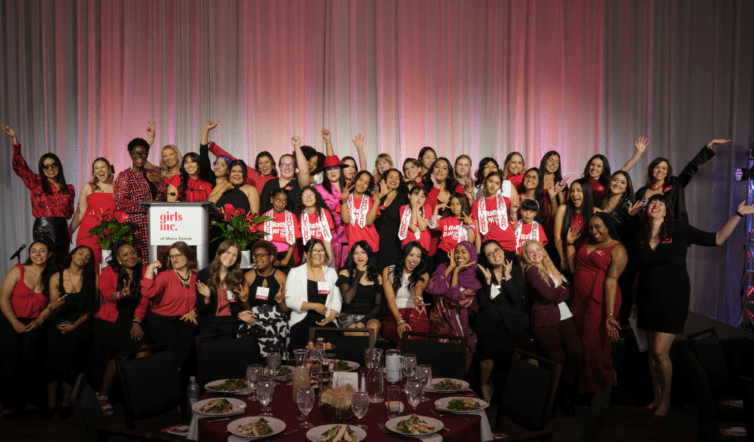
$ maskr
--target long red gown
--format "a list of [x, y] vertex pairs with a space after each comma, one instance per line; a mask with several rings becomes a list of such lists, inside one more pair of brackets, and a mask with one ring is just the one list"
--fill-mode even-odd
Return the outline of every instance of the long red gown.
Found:
[[[620, 243], [612, 246], [595, 250], [587, 254], [588, 243], [584, 243], [578, 250], [576, 258], [577, 262], [574, 286], [574, 294], [572, 308], [574, 319], [582, 341], [584, 353], [585, 376], [579, 376], [579, 386], [582, 393], [595, 391], [604, 389], [606, 382], [612, 380], [614, 376], [613, 362], [611, 357], [612, 341], [608, 335], [606, 325], [607, 315], [604, 303], [604, 286], [607, 272], [612, 261], [611, 250]], [[621, 294], [620, 288], [616, 287], [615, 313], [620, 312]]]
[[95, 262], [95, 270], [99, 275], [99, 268], [102, 261], [102, 249], [99, 243], [99, 238], [89, 235], [89, 230], [98, 225], [101, 217], [104, 212], [114, 216], [115, 208], [113, 193], [96, 192], [92, 191], [87, 197], [87, 209], [78, 228], [76, 244], [89, 246], [93, 251]]

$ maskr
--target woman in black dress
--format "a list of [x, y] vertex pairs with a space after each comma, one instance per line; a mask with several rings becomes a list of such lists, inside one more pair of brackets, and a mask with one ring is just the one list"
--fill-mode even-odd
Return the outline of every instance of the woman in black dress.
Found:
[[504, 361], [510, 361], [516, 348], [533, 351], [530, 338], [528, 334], [529, 320], [523, 308], [522, 303], [524, 297], [525, 281], [521, 267], [513, 264], [515, 260], [515, 251], [505, 251], [495, 240], [488, 240], [483, 244], [481, 249], [486, 258], [489, 268], [478, 266], [484, 278], [481, 290], [477, 291], [476, 298], [479, 309], [476, 316], [477, 335], [480, 337], [477, 349], [481, 359], [481, 372], [480, 383], [482, 396], [485, 401], [490, 401], [488, 383], [496, 361], [503, 362], [502, 366], [508, 366]]
[[242, 287], [243, 279], [243, 273], [239, 267], [240, 263], [240, 246], [233, 240], [228, 239], [222, 242], [218, 248], [214, 259], [208, 268], [203, 269], [197, 273], [196, 295], [197, 297], [196, 304], [198, 328], [197, 334], [201, 335], [232, 332], [238, 329], [236, 315], [232, 313], [233, 304], [238, 303], [238, 297]]
[[52, 417], [56, 409], [56, 394], [60, 380], [63, 394], [59, 418], [66, 419], [71, 416], [70, 396], [78, 374], [83, 370], [82, 364], [86, 359], [86, 345], [92, 338], [92, 321], [89, 321], [97, 305], [98, 294], [97, 281], [92, 250], [86, 246], [78, 246], [67, 257], [63, 270], [52, 277], [50, 281], [50, 302], [55, 302], [63, 296], [66, 302], [56, 311], [56, 315], [47, 331], [47, 361], [46, 365], [48, 381], [48, 404], [39, 416], [44, 420]]
[[[693, 244], [710, 247], [720, 245], [728, 238], [742, 217], [754, 213], [754, 205], [748, 206], [742, 201], [735, 213], [718, 232], [704, 232], [690, 225], [684, 220], [675, 221], [670, 212], [672, 201], [666, 195], [656, 194], [650, 198], [646, 206], [646, 217], [640, 225], [634, 246], [637, 258], [638, 284], [634, 296], [638, 317], [638, 327], [646, 331], [650, 354], [649, 365], [653, 383], [654, 399], [649, 405], [638, 410], [640, 414], [652, 414], [652, 421], [660, 421], [666, 418], [670, 405], [670, 391], [672, 379], [672, 366], [669, 354], [675, 335], [683, 332], [688, 311], [690, 295], [690, 283], [686, 261], [688, 247]], [[637, 206], [632, 208], [631, 214], [636, 214], [641, 208]]]
[[[213, 202], [218, 208], [223, 209], [228, 205], [235, 209], [242, 209], [246, 214], [259, 213], [260, 207], [260, 201], [258, 193], [254, 187], [246, 183], [247, 177], [247, 168], [245, 164], [242, 160], [232, 160], [229, 165], [229, 174], [227, 179], [219, 180], [217, 185], [213, 189], [212, 193], [208, 196], [208, 201]], [[209, 256], [215, 256], [221, 240], [214, 240], [210, 242]], [[210, 229], [210, 236], [212, 239], [220, 237], [222, 232], [220, 228], [212, 226]], [[218, 161], [222, 161], [222, 157], [218, 157]], [[215, 220], [222, 219], [218, 215]]]
[[239, 298], [241, 302], [233, 306], [234, 315], [244, 323], [240, 326], [242, 330], [254, 327], [256, 331], [261, 356], [266, 357], [271, 352], [285, 352], [288, 346], [289, 328], [288, 322], [290, 310], [285, 302], [285, 292], [286, 274], [273, 266], [277, 253], [277, 249], [273, 243], [260, 239], [251, 246], [251, 255], [256, 268], [245, 273], [244, 279], [244, 289]]
[[381, 322], [376, 318], [381, 311], [383, 294], [382, 279], [378, 271], [374, 254], [367, 242], [362, 240], [354, 244], [350, 252], [345, 266], [339, 273], [337, 283], [343, 298], [342, 308], [338, 320], [340, 328], [371, 329], [375, 330], [375, 338], [381, 327]]
[[379, 183], [380, 214], [375, 221], [374, 225], [379, 235], [379, 251], [377, 263], [378, 272], [382, 272], [384, 268], [394, 264], [395, 258], [400, 254], [401, 246], [397, 234], [400, 223], [400, 208], [407, 203], [407, 187], [400, 172], [396, 169], [389, 169], [382, 177]]

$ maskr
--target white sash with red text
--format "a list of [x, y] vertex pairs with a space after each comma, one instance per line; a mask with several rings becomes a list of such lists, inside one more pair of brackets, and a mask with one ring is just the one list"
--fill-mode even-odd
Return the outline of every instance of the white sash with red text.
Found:
[[350, 195], [347, 201], [347, 206], [349, 210], [350, 216], [350, 224], [354, 226], [358, 224], [359, 227], [363, 229], [366, 225], [366, 221], [368, 210], [368, 196], [362, 194], [362, 198], [360, 206], [358, 209], [355, 207], [354, 200], [354, 196]]
[[[539, 241], [539, 224], [534, 220], [531, 225], [531, 230], [530, 234], [525, 236], [524, 241], [528, 240], [532, 240]], [[516, 246], [518, 250], [522, 245], [521, 234], [523, 226], [523, 222], [519, 222], [516, 226], [515, 232], [516, 242]]]
[[[295, 227], [293, 214], [289, 211], [285, 211], [284, 231], [280, 236], [284, 236], [287, 244], [292, 245], [295, 243]], [[273, 236], [272, 232], [276, 223], [274, 220], [274, 211], [270, 210], [263, 215], [272, 218], [264, 222], [263, 228], [266, 233], [265, 238], [268, 241], [272, 241]]]
[[[409, 231], [409, 227], [410, 221], [412, 215], [412, 211], [409, 205], [405, 205], [407, 206], [403, 206], [403, 213], [401, 217], [400, 225], [398, 234], [398, 238], [402, 241], [407, 237]], [[417, 228], [414, 234], [416, 241], [420, 240], [421, 235], [421, 231]]]
[[311, 224], [308, 213], [303, 213], [301, 217], [302, 235], [304, 244], [306, 244], [313, 236], [317, 231], [321, 232], [323, 241], [331, 242], [332, 239], [332, 235], [324, 212], [321, 209], [317, 215], [317, 224]]
[[[502, 230], [506, 230], [509, 222], [508, 219], [507, 209], [505, 201], [502, 195], [499, 194], [495, 196], [497, 203], [497, 207], [495, 211], [498, 224]], [[491, 213], [486, 210], [486, 200], [483, 196], [479, 201], [478, 208], [478, 217], [480, 225], [480, 235], [486, 235], [489, 231], [489, 227], [488, 214]]]

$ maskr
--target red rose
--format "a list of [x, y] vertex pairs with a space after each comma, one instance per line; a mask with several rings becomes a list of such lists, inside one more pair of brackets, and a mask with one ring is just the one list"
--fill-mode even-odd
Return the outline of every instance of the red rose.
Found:
[[124, 223], [128, 220], [129, 216], [127, 213], [120, 211], [116, 211], [115, 213], [115, 217], [119, 223]]

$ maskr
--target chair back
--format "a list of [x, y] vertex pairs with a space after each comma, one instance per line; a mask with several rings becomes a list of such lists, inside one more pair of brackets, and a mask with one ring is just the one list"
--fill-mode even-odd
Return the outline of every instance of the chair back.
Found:
[[259, 348], [255, 332], [242, 332], [240, 337], [236, 337], [239, 333], [234, 331], [232, 332], [195, 336], [198, 365], [198, 380], [201, 388], [209, 382], [221, 379], [238, 378], [244, 378], [246, 370], [249, 365], [256, 364], [261, 360]]
[[107, 426], [107, 422], [95, 392], [87, 382], [84, 373], [80, 373], [78, 377], [71, 394], [71, 404], [77, 418], [81, 431], [84, 442], [97, 442], [99, 439], [98, 432], [98, 428]]
[[717, 437], [717, 422], [715, 404], [708, 381], [708, 377], [698, 359], [688, 350], [685, 355], [689, 366], [689, 372], [695, 393], [698, 412], [699, 426], [699, 440], [715, 440]]
[[[182, 404], [182, 390], [178, 371], [175, 366], [167, 344], [161, 344], [118, 355], [116, 359], [119, 373], [124, 392], [127, 428], [134, 429], [134, 421], [141, 419], [158, 415]], [[146, 351], [151, 352], [147, 357], [135, 358], [137, 354]]]
[[[500, 418], [501, 414], [511, 420], [517, 425], [534, 430], [546, 428], [563, 366], [555, 362], [524, 351], [517, 348], [514, 353], [498, 413], [498, 420], [497, 427], [501, 427]], [[539, 365], [534, 365], [521, 357], [523, 356], [537, 361]]]
[[[324, 341], [333, 344], [335, 348], [331, 351], [335, 354], [338, 359], [352, 361], [359, 363], [360, 365], [364, 365], [364, 350], [367, 348], [373, 348], [374, 336], [374, 329], [358, 329], [322, 327], [309, 327], [309, 341], [314, 342], [319, 337], [323, 337]], [[364, 336], [349, 336], [345, 334], [353, 332], [359, 332], [368, 333]]]
[[710, 328], [696, 333], [687, 335], [687, 339], [693, 351], [694, 355], [706, 374], [710, 389], [714, 390], [727, 382], [729, 377], [728, 367], [722, 347], [715, 328]]
[[[429, 333], [410, 332], [406, 331], [402, 334], [401, 349], [403, 354], [415, 354], [417, 358], [417, 363], [421, 365], [430, 365], [432, 369], [432, 377], [463, 379], [466, 373], [467, 337]], [[449, 341], [444, 343], [441, 339]]]

